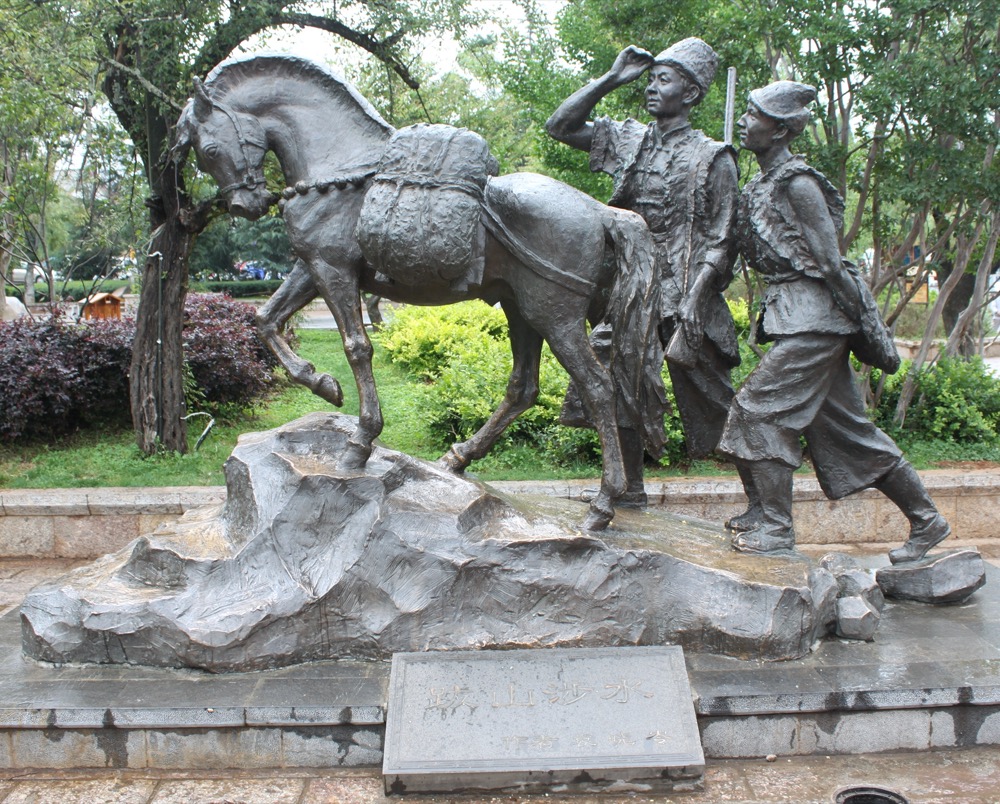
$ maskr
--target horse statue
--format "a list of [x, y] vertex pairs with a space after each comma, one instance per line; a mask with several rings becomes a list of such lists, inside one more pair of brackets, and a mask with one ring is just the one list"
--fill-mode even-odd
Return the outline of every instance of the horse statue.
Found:
[[[394, 130], [347, 81], [308, 61], [288, 56], [267, 55], [224, 61], [212, 71], [183, 110], [177, 126], [175, 156], [194, 149], [200, 167], [214, 178], [231, 214], [257, 220], [279, 199], [266, 188], [263, 170], [265, 153], [273, 150], [284, 174], [283, 214], [296, 260], [292, 271], [257, 316], [258, 331], [292, 378], [335, 406], [343, 403], [340, 383], [295, 354], [282, 335], [289, 317], [319, 295], [334, 315], [360, 395], [359, 422], [338, 465], [347, 470], [362, 469], [384, 424], [372, 369], [373, 350], [362, 319], [360, 291], [405, 303], [439, 306], [476, 298], [502, 307], [509, 323], [513, 368], [504, 399], [488, 421], [468, 441], [454, 444], [438, 462], [457, 473], [485, 454], [511, 422], [537, 400], [541, 343], [546, 341], [579, 390], [586, 413], [600, 436], [603, 478], [582, 527], [599, 531], [609, 524], [626, 485], [616, 410], [628, 405], [622, 397], [662, 397], [662, 390], [642, 391], [659, 378], [655, 275], [652, 241], [643, 219], [631, 212], [610, 208], [568, 185], [537, 174], [521, 173], [489, 178], [482, 191], [483, 255], [481, 274], [469, 282], [422, 280], [410, 283], [387, 277], [367, 260], [355, 232], [364, 201]], [[620, 344], [617, 368], [603, 365], [588, 341], [587, 322], [607, 315], [630, 343]], [[632, 396], [620, 393], [622, 384], [639, 388]], [[662, 434], [662, 418], [649, 429]]]

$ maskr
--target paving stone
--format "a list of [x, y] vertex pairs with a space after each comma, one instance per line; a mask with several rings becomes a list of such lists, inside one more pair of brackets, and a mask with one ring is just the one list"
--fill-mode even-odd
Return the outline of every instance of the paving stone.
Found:
[[97, 733], [89, 729], [24, 729], [11, 732], [12, 767], [27, 768], [139, 768], [147, 766], [144, 736], [143, 732], [124, 730], [103, 730]]
[[798, 725], [794, 717], [764, 715], [760, 716], [716, 718], [699, 718], [699, 725], [703, 748], [707, 757], [724, 758], [763, 758], [769, 754], [782, 754], [797, 753], [796, 748], [799, 742]]
[[926, 710], [887, 710], [870, 712], [805, 714], [800, 718], [801, 753], [836, 754], [856, 754], [895, 750], [925, 750], [930, 748], [930, 712]]
[[138, 515], [95, 515], [53, 518], [54, 556], [61, 558], [97, 558], [122, 548], [139, 535]]
[[179, 780], [162, 782], [149, 804], [191, 804], [195, 802], [211, 802], [221, 804], [228, 802], [243, 804], [297, 804], [305, 786], [305, 781], [288, 779], [272, 780], [219, 780]]
[[279, 729], [242, 728], [244, 729], [150, 730], [145, 733], [149, 767], [169, 769], [198, 768], [235, 768], [278, 767], [282, 766], [281, 735]]
[[14, 558], [43, 557], [52, 557], [54, 550], [53, 522], [50, 517], [28, 516], [2, 516], [0, 520], [0, 556]]
[[383, 785], [380, 777], [368, 776], [364, 777], [345, 777], [314, 779], [307, 782], [300, 804], [384, 804], [390, 801], [383, 793]]
[[383, 756], [381, 731], [369, 728], [336, 726], [332, 727], [305, 727], [296, 730], [284, 729], [281, 735], [283, 763], [290, 767], [330, 768], [335, 767], [362, 767], [381, 764]]
[[6, 490], [0, 493], [0, 502], [6, 515], [11, 516], [61, 516], [86, 515], [89, 511], [85, 490], [77, 489], [22, 489], [20, 490]]
[[155, 780], [115, 778], [111, 779], [66, 781], [47, 780], [32, 782], [18, 782], [6, 798], [2, 799], [5, 804], [144, 804], [150, 800], [157, 783]]

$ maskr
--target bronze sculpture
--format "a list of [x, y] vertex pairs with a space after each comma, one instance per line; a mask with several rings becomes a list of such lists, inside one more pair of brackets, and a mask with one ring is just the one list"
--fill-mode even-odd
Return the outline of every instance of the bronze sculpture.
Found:
[[[514, 362], [505, 398], [488, 422], [468, 441], [453, 445], [440, 462], [457, 472], [486, 453], [510, 422], [533, 404], [538, 392], [539, 359], [543, 338], [582, 391], [586, 408], [601, 437], [603, 469], [601, 486], [583, 526], [595, 530], [606, 527], [626, 486], [615, 418], [615, 388], [649, 372], [640, 363], [659, 354], [642, 343], [642, 332], [655, 332], [655, 323], [643, 322], [658, 291], [652, 272], [653, 246], [642, 218], [630, 212], [608, 208], [568, 185], [533, 173], [491, 178], [489, 151], [465, 130], [397, 132], [347, 82], [307, 61], [283, 56], [262, 56], [223, 63], [213, 71], [184, 110], [177, 127], [176, 152], [194, 148], [200, 165], [217, 181], [231, 213], [254, 219], [262, 216], [277, 199], [264, 185], [264, 154], [274, 150], [287, 180], [283, 213], [298, 263], [258, 316], [258, 330], [292, 377], [335, 406], [343, 400], [339, 383], [297, 356], [283, 339], [282, 327], [297, 310], [322, 295], [337, 322], [359, 391], [361, 415], [341, 462], [344, 469], [364, 467], [384, 423], [371, 366], [373, 350], [361, 318], [360, 290], [389, 299], [420, 304], [446, 304], [476, 298], [502, 306], [507, 316]], [[401, 247], [446, 243], [462, 252], [459, 267], [426, 265], [411, 276], [397, 271], [407, 260], [376, 264], [385, 244], [378, 216], [394, 213], [393, 197], [409, 200], [416, 223]], [[459, 249], [452, 218], [443, 230], [436, 215], [422, 213], [422, 188], [437, 188], [440, 195], [469, 196], [476, 203], [463, 205], [472, 245]], [[614, 365], [606, 367], [595, 356], [585, 333], [587, 316], [619, 318], [622, 337], [632, 338]], [[473, 143], [452, 165], [455, 175], [445, 175], [412, 144], [421, 137], [440, 144], [443, 159], [453, 138]], [[400, 167], [429, 162], [418, 175], [407, 175]], [[474, 178], [462, 175], [463, 165], [476, 163]], [[363, 204], [375, 210], [366, 219]]]
[[[732, 317], [721, 293], [731, 280], [736, 251], [733, 230], [738, 193], [735, 151], [692, 128], [687, 117], [709, 88], [719, 61], [711, 47], [698, 38], [688, 38], [673, 45], [656, 56], [631, 45], [620, 53], [610, 70], [566, 99], [547, 122], [547, 130], [555, 139], [590, 153], [591, 170], [609, 173], [616, 181], [610, 204], [637, 212], [647, 221], [656, 244], [657, 270], [661, 282], [660, 327], [676, 402], [684, 429], [688, 453], [693, 457], [708, 456], [719, 441], [733, 394], [729, 371], [740, 362]], [[646, 108], [655, 120], [647, 126], [631, 119], [621, 122], [603, 118], [587, 121], [597, 103], [610, 92], [638, 78], [649, 70]], [[626, 499], [637, 506], [646, 503], [643, 488], [643, 445], [631, 426], [620, 427], [628, 485]]]
[[837, 499], [873, 486], [897, 505], [912, 525], [907, 542], [889, 553], [892, 563], [915, 561], [950, 534], [950, 527], [934, 506], [920, 479], [893, 441], [868, 419], [849, 359], [852, 350], [867, 362], [893, 372], [900, 362], [869, 291], [855, 268], [840, 256], [836, 231], [842, 221], [844, 202], [830, 182], [789, 150], [789, 143], [806, 127], [816, 92], [813, 87], [790, 81], [780, 81], [751, 92], [747, 110], [738, 123], [742, 146], [755, 154], [762, 170], [744, 187], [739, 206], [737, 230], [741, 252], [766, 285], [759, 322], [760, 330], [772, 346], [735, 396], [718, 449], [751, 477], [760, 507], [737, 523], [733, 546], [739, 551], [765, 553], [793, 549], [795, 542], [791, 511], [793, 471], [801, 462], [800, 436], [805, 436], [819, 483], [827, 497]]

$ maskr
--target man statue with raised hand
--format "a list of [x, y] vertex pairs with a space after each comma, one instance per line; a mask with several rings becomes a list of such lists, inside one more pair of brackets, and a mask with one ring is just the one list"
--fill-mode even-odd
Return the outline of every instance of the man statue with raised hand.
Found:
[[[590, 153], [591, 170], [609, 173], [614, 179], [614, 192], [608, 204], [638, 213], [646, 220], [656, 245], [657, 270], [661, 279], [660, 336], [664, 343], [676, 403], [685, 433], [687, 449], [692, 458], [710, 455], [719, 441], [733, 394], [729, 372], [740, 362], [732, 317], [721, 293], [732, 279], [736, 251], [733, 230], [738, 192], [738, 175], [734, 149], [693, 130], [687, 118], [709, 89], [718, 65], [717, 53], [701, 39], [688, 37], [655, 56], [632, 45], [621, 52], [608, 72], [566, 99], [547, 121], [547, 130], [555, 139]], [[649, 70], [645, 107], [655, 120], [647, 126], [634, 120], [589, 119], [597, 103], [610, 92], [639, 78]], [[643, 482], [643, 445], [637, 425], [620, 427], [628, 484], [624, 504], [645, 505]]]
[[892, 564], [917, 560], [950, 534], [950, 527], [937, 510], [921, 480], [893, 441], [869, 420], [849, 359], [852, 350], [864, 361], [893, 373], [900, 361], [873, 297], [855, 268], [840, 256], [837, 230], [842, 224], [844, 202], [832, 183], [789, 150], [789, 143], [806, 128], [817, 92], [813, 87], [791, 81], [780, 81], [751, 92], [747, 111], [738, 123], [741, 145], [755, 154], [762, 170], [745, 186], [739, 203], [737, 231], [741, 253], [765, 284], [758, 330], [773, 344], [735, 396], [719, 449], [750, 474], [761, 504], [756, 521], [747, 521], [732, 541], [738, 551], [766, 553], [792, 549], [796, 543], [792, 523], [792, 473], [802, 460], [800, 437], [804, 435], [820, 485], [828, 497], [835, 500], [872, 486], [898, 506], [911, 524], [907, 543], [888, 552]]

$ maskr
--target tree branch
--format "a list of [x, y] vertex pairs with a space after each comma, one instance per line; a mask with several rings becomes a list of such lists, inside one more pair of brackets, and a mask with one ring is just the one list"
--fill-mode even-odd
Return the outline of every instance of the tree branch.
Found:
[[278, 15], [276, 23], [316, 28], [338, 35], [371, 53], [397, 73], [403, 82], [412, 89], [419, 89], [420, 82], [411, 75], [407, 66], [401, 62], [391, 49], [404, 35], [405, 31], [398, 31], [381, 41], [374, 38], [369, 35], [355, 30], [334, 19], [322, 16], [303, 13], [283, 13]]
[[110, 70], [118, 71], [127, 75], [137, 81], [143, 88], [143, 89], [162, 102], [168, 105], [179, 113], [183, 108], [183, 104], [180, 104], [145, 78], [140, 71], [121, 62], [113, 60], [103, 56], [99, 56], [100, 61]]

